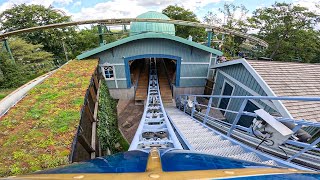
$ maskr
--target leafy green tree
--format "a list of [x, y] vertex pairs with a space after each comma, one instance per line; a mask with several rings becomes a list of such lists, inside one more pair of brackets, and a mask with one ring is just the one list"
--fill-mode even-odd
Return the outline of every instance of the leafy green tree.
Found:
[[0, 53], [0, 70], [2, 73], [2, 78], [0, 78], [0, 88], [8, 88], [17, 87], [23, 84], [27, 81], [32, 79], [44, 73], [49, 71], [54, 68], [54, 63], [53, 54], [47, 52], [42, 50], [43, 45], [39, 44], [35, 45], [28, 43], [24, 40], [20, 38], [10, 38], [9, 42], [13, 55], [15, 59], [15, 62], [9, 58], [8, 53], [4, 52]]
[[[162, 10], [162, 13], [166, 15], [170, 18], [176, 20], [181, 20], [195, 22], [200, 22], [197, 18], [197, 16], [191, 11], [182, 7], [170, 5], [171, 6], [169, 6]], [[202, 42], [206, 40], [206, 33], [204, 28], [199, 28], [186, 26], [176, 25], [176, 35], [180, 37], [187, 38], [188, 38], [190, 34], [192, 36], [194, 41], [198, 42]]]
[[[22, 4], [20, 5], [16, 5], [12, 8], [6, 10], [0, 14], [0, 30], [7, 31], [5, 32], [21, 29], [51, 24], [58, 23], [67, 22], [71, 21], [70, 16], [66, 16], [62, 14], [57, 11], [51, 6], [47, 8], [41, 5], [30, 5]], [[61, 59], [65, 59], [64, 51], [62, 43], [70, 44], [71, 41], [75, 32], [75, 28], [61, 28], [57, 29], [51, 29], [35, 31], [18, 35], [23, 39], [33, 44], [43, 44], [43, 49], [54, 54], [57, 58]], [[71, 54], [72, 59], [75, 55]]]
[[0, 79], [0, 88], [8, 88], [17, 87], [23, 84], [24, 83], [21, 83], [26, 81], [26, 77], [23, 74], [22, 68], [21, 66], [14, 63], [7, 54], [3, 53], [0, 53], [0, 70], [2, 75]]
[[[222, 19], [218, 17], [217, 13], [211, 12], [210, 11], [205, 15], [204, 19], [203, 19], [205, 23], [213, 25], [219, 25], [225, 28], [232, 29], [243, 32], [247, 32], [248, 30], [246, 23], [247, 15], [249, 11], [248, 10], [244, 5], [240, 5], [240, 6], [230, 3], [225, 3], [223, 7], [224, 8], [219, 8], [219, 13], [223, 13], [223, 19]], [[231, 34], [228, 34], [224, 35], [224, 40], [222, 48], [226, 56], [231, 57], [236, 55], [240, 50], [240, 46], [244, 41], [245, 39], [240, 37], [234, 36]]]
[[83, 30], [78, 31], [74, 39], [73, 37], [73, 41], [74, 42], [70, 43], [74, 45], [68, 46], [72, 48], [72, 50], [73, 54], [78, 55], [85, 51], [92, 49], [99, 46], [98, 30], [94, 27], [90, 27], [92, 28], [81, 29]]
[[[89, 28], [82, 29], [76, 32], [72, 41], [68, 46], [70, 48], [69, 52], [72, 51], [74, 55], [78, 55], [84, 52], [85, 51], [95, 48], [99, 46], [98, 27], [93, 25]], [[127, 36], [128, 35], [124, 33], [123, 34], [121, 30], [117, 31], [111, 32], [103, 36], [105, 43], [110, 43], [118, 40]]]
[[266, 53], [272, 58], [276, 60], [286, 61], [299, 60], [306, 62], [315, 62], [320, 49], [319, 40], [319, 33], [314, 28], [318, 22], [319, 16], [306, 8], [286, 3], [276, 3], [270, 7], [260, 8], [253, 12], [253, 16], [249, 19], [250, 23], [253, 28], [259, 29], [258, 35], [269, 43], [269, 47]]

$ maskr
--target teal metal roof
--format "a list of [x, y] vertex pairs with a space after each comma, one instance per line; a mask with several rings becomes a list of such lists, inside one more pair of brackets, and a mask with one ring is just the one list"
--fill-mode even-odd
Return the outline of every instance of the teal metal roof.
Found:
[[123, 44], [133, 41], [141, 39], [166, 39], [178, 42], [197, 48], [207, 52], [215, 54], [219, 56], [223, 54], [221, 51], [208, 47], [192, 41], [187, 40], [183, 38], [166, 34], [149, 32], [150, 33], [145, 33], [133, 36], [130, 36], [126, 38], [107, 44], [83, 53], [76, 57], [80, 60], [86, 58], [87, 58], [93, 55], [104, 51]]
[[[147, 32], [153, 32], [164, 33], [172, 35], [175, 35], [175, 29], [174, 24], [162, 23], [142, 22], [132, 22], [130, 26], [130, 36], [135, 35], [136, 35]], [[169, 20], [170, 18], [163, 14], [155, 11], [150, 11], [137, 16], [138, 19], [160, 19]]]

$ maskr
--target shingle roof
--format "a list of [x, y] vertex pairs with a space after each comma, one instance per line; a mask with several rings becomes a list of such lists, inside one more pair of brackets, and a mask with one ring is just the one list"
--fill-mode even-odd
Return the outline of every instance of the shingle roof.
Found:
[[166, 39], [178, 42], [206, 51], [217, 55], [220, 56], [222, 55], [222, 52], [218, 50], [208, 47], [192, 41], [187, 40], [183, 38], [177, 36], [167, 35], [169, 34], [157, 33], [149, 32], [147, 33], [143, 33], [138, 35], [132, 36], [107, 44], [104, 45], [86, 52], [77, 56], [77, 59], [81, 60], [82, 59], [87, 58], [93, 55], [101, 52], [114, 47], [133, 41], [141, 39]]
[[[278, 96], [307, 96], [320, 97], [320, 65], [314, 64], [299, 63], [285, 62], [263, 61], [256, 61], [250, 60], [249, 63], [257, 72], [269, 86], [274, 92]], [[288, 101], [283, 101], [283, 103], [290, 113], [295, 119], [299, 119], [314, 120], [320, 122], [320, 102]]]

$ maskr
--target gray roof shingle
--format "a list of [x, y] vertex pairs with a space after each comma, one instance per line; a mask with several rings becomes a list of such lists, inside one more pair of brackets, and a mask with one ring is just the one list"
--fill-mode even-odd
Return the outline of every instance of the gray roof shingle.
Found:
[[[316, 64], [298, 63], [286, 62], [264, 61], [260, 61], [248, 60], [248, 62], [257, 72], [270, 87], [277, 96], [305, 96], [320, 97], [320, 65]], [[304, 119], [312, 121], [316, 121], [320, 122], [320, 102], [293, 101], [282, 101], [285, 106], [293, 117], [296, 119]]]

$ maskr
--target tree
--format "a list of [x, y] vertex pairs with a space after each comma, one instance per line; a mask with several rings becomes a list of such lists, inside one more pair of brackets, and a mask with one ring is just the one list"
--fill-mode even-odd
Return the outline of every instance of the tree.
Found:
[[[181, 20], [195, 22], [200, 22], [197, 18], [197, 16], [191, 11], [182, 7], [176, 6], [178, 5], [172, 6], [174, 5], [169, 5], [169, 6], [162, 10], [162, 13], [166, 15], [171, 19], [177, 20]], [[188, 38], [190, 34], [192, 36], [194, 41], [198, 42], [202, 42], [206, 40], [206, 33], [204, 28], [190, 27], [186, 26], [176, 25], [176, 35], [180, 37], [187, 38]]]
[[92, 49], [98, 46], [99, 46], [99, 44], [98, 31], [96, 27], [92, 26], [91, 28], [81, 29], [83, 30], [78, 31], [76, 35], [75, 35], [71, 44], [72, 44], [71, 46], [73, 54], [78, 55], [85, 51]]
[[[57, 23], [67, 22], [71, 21], [70, 16], [66, 16], [62, 14], [57, 11], [51, 6], [47, 8], [41, 5], [30, 5], [22, 4], [20, 5], [16, 5], [12, 8], [6, 10], [0, 14], [0, 29], [7, 32], [16, 30], [21, 29], [45, 25]], [[28, 42], [34, 44], [42, 44], [45, 51], [51, 52], [59, 59], [64, 59], [64, 55], [63, 42], [69, 45], [75, 33], [75, 28], [60, 28], [58, 29], [53, 29], [41, 30], [22, 34], [18, 36], [22, 38]], [[74, 57], [73, 53], [71, 57]]]
[[15, 59], [15, 62], [9, 58], [8, 53], [4, 52], [0, 53], [0, 72], [2, 72], [2, 78], [0, 78], [0, 88], [8, 88], [17, 87], [25, 83], [25, 82], [53, 69], [54, 67], [53, 58], [53, 54], [47, 52], [42, 50], [43, 45], [39, 44], [35, 45], [28, 43], [20, 38], [10, 38], [9, 42], [13, 55]]
[[[84, 52], [85, 51], [95, 48], [99, 46], [98, 27], [93, 25], [89, 28], [82, 29], [78, 31], [77, 31], [72, 40], [72, 41], [68, 47], [72, 49], [70, 50], [74, 53], [72, 54], [78, 55]], [[115, 31], [107, 32], [103, 32], [106, 33], [103, 37], [103, 38], [106, 43], [110, 43], [118, 40], [127, 36], [127, 34], [122, 34], [120, 29]]]
[[319, 16], [307, 9], [307, 8], [285, 3], [275, 3], [272, 7], [260, 8], [253, 12], [253, 16], [249, 20], [251, 27], [259, 29], [258, 35], [269, 43], [269, 48], [266, 50], [272, 59], [284, 61], [301, 60], [305, 62], [317, 61], [314, 59], [319, 53], [319, 33], [314, 28], [317, 23]]
[[[223, 14], [223, 19], [219, 18], [218, 14], [210, 11], [205, 15], [204, 20], [205, 23], [213, 25], [217, 25], [221, 26], [225, 28], [232, 29], [243, 32], [247, 32], [248, 31], [246, 18], [247, 19], [248, 10], [244, 5], [240, 5], [240, 6], [230, 3], [225, 3], [222, 9], [220, 7], [219, 9], [219, 13]], [[224, 40], [222, 48], [226, 56], [235, 56], [240, 50], [240, 46], [244, 41], [246, 39], [239, 37], [235, 36], [231, 34], [227, 34], [225, 35], [223, 40]]]

